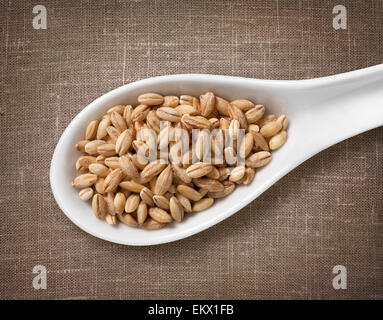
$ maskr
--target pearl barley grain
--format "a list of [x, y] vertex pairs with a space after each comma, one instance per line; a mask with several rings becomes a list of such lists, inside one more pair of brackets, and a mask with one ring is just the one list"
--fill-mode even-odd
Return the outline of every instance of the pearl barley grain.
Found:
[[121, 104], [110, 106], [104, 115], [97, 119], [89, 119], [84, 135], [76, 145], [76, 149], [83, 153], [74, 164], [80, 174], [73, 180], [72, 187], [80, 189], [79, 196], [84, 201], [91, 200], [93, 212], [96, 217], [111, 225], [122, 223], [130, 227], [139, 227], [146, 230], [157, 230], [170, 223], [181, 222], [189, 212], [206, 210], [214, 205], [214, 200], [225, 197], [232, 193], [238, 185], [252, 184], [258, 168], [268, 165], [272, 158], [271, 152], [283, 146], [287, 138], [287, 129], [289, 122], [285, 115], [266, 114], [266, 106], [249, 99], [236, 98], [230, 101], [211, 92], [206, 92], [199, 95], [171, 95], [163, 96], [158, 93], [143, 93], [138, 96], [138, 102], [135, 106]]

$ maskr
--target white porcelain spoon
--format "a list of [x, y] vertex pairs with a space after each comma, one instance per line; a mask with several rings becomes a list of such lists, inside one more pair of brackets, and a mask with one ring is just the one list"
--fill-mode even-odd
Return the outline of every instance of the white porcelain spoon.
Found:
[[[190, 236], [208, 228], [227, 218], [251, 202], [281, 178], [300, 164], [322, 150], [343, 140], [363, 132], [383, 125], [383, 64], [364, 69], [328, 77], [307, 80], [289, 81], [260, 80], [226, 76], [195, 74], [174, 75], [157, 77], [138, 81], [118, 88], [95, 100], [78, 114], [63, 133], [57, 145], [51, 162], [50, 179], [52, 190], [56, 200], [63, 212], [78, 226], [92, 235], [112, 242], [129, 245], [152, 245], [174, 241]], [[240, 186], [229, 196], [216, 202], [210, 209], [201, 212], [188, 214], [182, 223], [173, 223], [160, 230], [150, 231], [132, 228], [122, 224], [112, 226], [95, 218], [89, 202], [82, 201], [78, 195], [78, 191], [71, 187], [71, 182], [76, 175], [75, 162], [79, 155], [74, 146], [78, 140], [82, 140], [86, 126], [90, 120], [100, 118], [109, 107], [118, 104], [135, 104], [138, 95], [147, 92], [156, 92], [166, 95], [179, 95], [184, 94], [197, 95], [210, 90], [229, 101], [239, 98], [246, 98], [266, 106], [267, 111], [277, 114], [286, 114], [289, 119], [288, 139], [284, 146], [273, 153], [273, 159], [267, 166], [258, 171], [252, 183], [247, 186]]]

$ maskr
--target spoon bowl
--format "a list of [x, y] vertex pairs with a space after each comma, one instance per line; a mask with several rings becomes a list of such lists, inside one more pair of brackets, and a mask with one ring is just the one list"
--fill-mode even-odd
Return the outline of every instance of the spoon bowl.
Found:
[[[143, 80], [122, 86], [102, 96], [91, 103], [74, 118], [62, 135], [53, 154], [50, 171], [50, 182], [55, 199], [62, 210], [75, 224], [88, 233], [105, 240], [126, 245], [152, 245], [170, 242], [191, 236], [216, 224], [232, 215], [251, 202], [290, 171], [306, 160], [322, 150], [347, 138], [376, 127], [383, 125], [383, 65], [378, 65], [373, 67], [328, 77], [307, 80], [289, 81], [263, 80], [214, 75], [192, 74], [162, 76]], [[80, 199], [77, 190], [72, 187], [71, 183], [76, 175], [75, 160], [81, 155], [75, 148], [76, 142], [83, 139], [85, 128], [91, 120], [101, 118], [110, 107], [117, 104], [135, 104], [138, 95], [147, 92], [157, 92], [163, 95], [178, 95], [187, 94], [197, 96], [206, 91], [211, 91], [229, 101], [241, 98], [247, 99], [266, 106], [267, 113], [284, 114], [289, 118], [288, 139], [282, 148], [273, 152], [271, 162], [265, 167], [257, 171], [255, 178], [250, 185], [240, 185], [228, 196], [215, 202], [213, 206], [201, 212], [187, 214], [185, 220], [180, 223], [173, 223], [159, 230], [147, 230], [132, 228], [122, 224], [112, 226], [96, 218], [92, 212], [91, 204]]]

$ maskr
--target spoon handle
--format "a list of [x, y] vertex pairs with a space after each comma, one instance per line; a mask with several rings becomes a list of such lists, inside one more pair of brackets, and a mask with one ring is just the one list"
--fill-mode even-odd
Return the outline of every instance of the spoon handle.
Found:
[[302, 147], [308, 151], [310, 156], [334, 144], [363, 132], [383, 125], [383, 64], [371, 67], [330, 77], [301, 81], [302, 85], [298, 90], [294, 99], [298, 106], [294, 111], [297, 127], [291, 134], [303, 135]]

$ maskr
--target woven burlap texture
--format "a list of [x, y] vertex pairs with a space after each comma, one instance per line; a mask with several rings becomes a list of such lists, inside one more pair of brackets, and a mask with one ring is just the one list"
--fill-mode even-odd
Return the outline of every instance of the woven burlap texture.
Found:
[[[49, 166], [54, 148], [61, 134], [74, 116], [95, 98], [118, 86], [151, 76], [182, 73], [204, 73], [274, 79], [302, 79], [334, 74], [383, 63], [383, 17], [382, 0], [243, 1], [161, 1], [63, 1], [59, 0], [41, 1], [4, 1], [0, 7], [0, 45], [1, 67], [0, 113], [1, 175], [0, 212], [0, 299], [97, 299], [296, 299], [383, 298], [383, 128], [378, 128], [338, 144], [307, 161], [234, 216], [202, 233], [174, 243], [151, 247], [127, 247], [109, 243], [88, 235], [69, 221], [56, 204], [49, 186]], [[332, 269], [336, 265], [345, 265], [348, 273], [347, 290], [334, 290]], [[37, 3], [47, 7], [47, 30], [34, 30], [32, 9]], [[334, 30], [332, 8], [341, 3], [347, 8], [347, 30]], [[35, 290], [32, 284], [36, 264], [47, 267], [47, 290]]]

